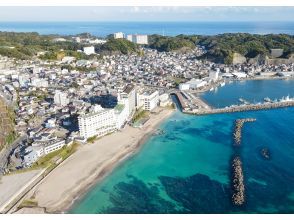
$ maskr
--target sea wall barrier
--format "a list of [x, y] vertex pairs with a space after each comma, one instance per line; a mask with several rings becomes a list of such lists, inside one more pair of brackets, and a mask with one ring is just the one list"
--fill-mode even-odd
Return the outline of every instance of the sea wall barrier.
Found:
[[244, 180], [242, 164], [241, 160], [239, 156], [237, 156], [233, 159], [232, 164], [232, 171], [233, 169], [232, 182], [233, 191], [232, 200], [233, 204], [238, 206], [243, 205], [243, 204], [245, 201], [245, 191]]
[[235, 126], [233, 135], [234, 139], [234, 144], [235, 146], [239, 146], [241, 144], [242, 134], [242, 130], [244, 123], [249, 122], [253, 122], [257, 120], [254, 118], [246, 118], [244, 119], [237, 119], [235, 122]]
[[284, 101], [272, 103], [251, 104], [243, 105], [235, 105], [228, 107], [222, 108], [206, 109], [202, 108], [196, 109], [192, 109], [186, 110], [188, 109], [183, 109], [183, 113], [199, 115], [213, 114], [224, 113], [229, 113], [247, 111], [253, 111], [269, 109], [281, 108], [288, 107], [293, 107], [294, 105], [294, 100], [290, 100], [292, 101]]

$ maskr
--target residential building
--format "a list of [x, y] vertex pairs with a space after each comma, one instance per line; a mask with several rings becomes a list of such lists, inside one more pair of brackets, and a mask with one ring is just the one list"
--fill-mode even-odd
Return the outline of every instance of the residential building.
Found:
[[113, 36], [115, 39], [124, 38], [124, 33], [120, 32], [116, 32], [118, 33], [114, 33]]
[[86, 55], [96, 54], [95, 53], [95, 47], [94, 46], [90, 46], [88, 47], [84, 47], [83, 50]]
[[70, 101], [69, 100], [67, 96], [67, 93], [63, 92], [59, 90], [56, 90], [54, 97], [54, 102], [55, 104], [60, 106], [64, 106], [68, 105]]
[[148, 44], [148, 35], [142, 35], [136, 34], [132, 36], [132, 42], [138, 44]]
[[26, 149], [26, 153], [24, 156], [24, 164], [25, 166], [29, 166], [33, 164], [35, 162], [41, 157], [46, 155], [50, 153], [60, 149], [64, 146], [65, 146], [65, 140], [56, 138], [55, 139], [48, 141], [40, 142], [36, 142], [27, 148]]
[[48, 81], [47, 79], [39, 78], [32, 78], [31, 81], [31, 86], [40, 88], [41, 87], [48, 87]]

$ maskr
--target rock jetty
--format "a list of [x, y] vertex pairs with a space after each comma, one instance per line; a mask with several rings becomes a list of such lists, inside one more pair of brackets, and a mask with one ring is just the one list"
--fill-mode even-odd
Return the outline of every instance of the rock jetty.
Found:
[[234, 144], [235, 146], [239, 146], [241, 144], [242, 134], [242, 128], [244, 124], [244, 123], [249, 122], [253, 122], [257, 120], [254, 118], [246, 118], [244, 119], [237, 119], [235, 122], [235, 127], [233, 135], [234, 139]]
[[245, 201], [245, 195], [244, 178], [243, 173], [242, 164], [241, 160], [239, 156], [238, 156], [234, 158], [232, 164], [233, 173], [232, 178], [233, 178], [232, 181], [233, 192], [232, 199], [233, 204], [238, 206], [243, 205], [243, 204]]
[[183, 113], [201, 115], [211, 114], [228, 113], [238, 112], [249, 111], [254, 111], [272, 109], [278, 108], [293, 107], [294, 105], [294, 101], [283, 101], [285, 102], [267, 103], [256, 104], [240, 105], [233, 105], [229, 107], [222, 108], [204, 109], [205, 108], [199, 109], [192, 109], [187, 110], [183, 109]]

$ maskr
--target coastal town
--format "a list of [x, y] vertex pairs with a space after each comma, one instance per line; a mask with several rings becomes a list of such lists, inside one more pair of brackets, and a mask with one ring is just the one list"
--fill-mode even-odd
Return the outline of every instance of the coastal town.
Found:
[[[40, 176], [49, 173], [41, 162], [46, 158], [53, 164], [51, 171], [60, 165], [60, 170], [65, 171], [62, 179], [71, 176], [65, 172], [70, 166], [66, 158], [76, 158], [74, 150], [68, 150], [64, 156], [55, 153], [64, 153], [63, 149], [72, 149], [78, 145], [89, 154], [90, 149], [100, 145], [103, 152], [107, 156], [107, 149], [102, 146], [106, 138], [124, 142], [126, 137], [130, 142], [109, 150], [109, 156], [104, 160], [120, 160], [137, 149], [144, 137], [150, 133], [155, 132], [155, 125], [170, 115], [175, 107], [173, 96], [177, 98], [184, 113], [199, 114], [206, 114], [264, 109], [293, 106], [294, 102], [293, 98], [287, 97], [280, 100], [272, 100], [265, 98], [264, 103], [246, 103], [246, 100], [240, 100], [241, 104], [232, 106], [222, 109], [216, 109], [208, 105], [199, 95], [204, 92], [214, 90], [236, 80], [282, 79], [286, 80], [294, 77], [294, 63], [267, 64], [248, 63], [241, 59], [231, 64], [220, 64], [198, 58], [206, 53], [206, 48], [199, 45], [192, 49], [183, 53], [178, 51], [162, 52], [148, 47], [148, 36], [137, 34], [129, 35], [119, 32], [112, 35], [114, 39], [124, 38], [140, 47], [141, 54], [117, 54], [101, 55], [101, 58], [77, 59], [73, 56], [64, 56], [55, 61], [41, 59], [37, 56], [30, 60], [20, 60], [1, 56], [0, 61], [0, 94], [6, 105], [13, 109], [15, 126], [14, 140], [0, 152], [0, 172], [3, 177], [10, 177], [17, 173], [42, 169]], [[95, 45], [105, 44], [107, 39], [80, 37], [73, 37], [69, 39], [60, 37], [53, 40], [56, 42], [71, 41], [84, 44], [83, 50], [78, 52], [88, 56], [96, 53]], [[6, 213], [19, 202], [20, 198], [28, 192], [43, 178], [37, 177], [38, 181], [34, 181], [13, 199], [11, 194], [5, 201], [0, 200], [1, 212]], [[284, 51], [272, 48], [272, 57], [278, 58]], [[102, 168], [92, 177], [95, 179], [104, 172]], [[31, 181], [33, 177], [24, 180], [24, 185]], [[40, 191], [44, 190], [50, 186], [44, 184]], [[135, 141], [135, 134], [142, 137]], [[45, 198], [40, 195], [39, 204]], [[58, 199], [64, 195], [62, 190], [59, 195]], [[56, 179], [47, 179], [53, 183]], [[45, 55], [41, 50], [39, 56]], [[239, 167], [241, 162], [235, 161]], [[98, 159], [94, 164], [98, 166]], [[101, 165], [105, 161], [99, 161]], [[81, 169], [86, 167], [82, 164]], [[112, 167], [108, 164], [103, 165]], [[66, 200], [74, 199], [71, 197]]]

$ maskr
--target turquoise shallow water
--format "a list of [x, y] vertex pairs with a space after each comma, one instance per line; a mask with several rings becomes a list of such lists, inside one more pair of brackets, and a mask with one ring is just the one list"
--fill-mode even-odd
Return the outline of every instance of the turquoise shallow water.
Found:
[[[294, 108], [287, 108], [267, 111], [245, 112], [240, 113], [198, 116], [187, 115], [177, 112], [160, 126], [164, 134], [153, 136], [142, 146], [142, 150], [121, 165], [110, 175], [91, 189], [81, 200], [76, 202], [70, 213], [294, 213], [294, 132], [293, 128], [294, 118]], [[230, 162], [235, 150], [232, 145], [232, 132], [235, 118], [254, 117], [258, 120], [253, 123], [248, 123], [244, 125], [242, 143], [239, 150], [243, 163], [246, 191], [246, 204], [241, 207], [234, 207], [231, 202], [230, 171]], [[270, 152], [270, 160], [263, 159], [260, 152], [263, 147], [267, 147]]]

